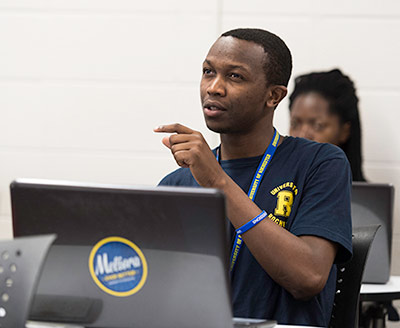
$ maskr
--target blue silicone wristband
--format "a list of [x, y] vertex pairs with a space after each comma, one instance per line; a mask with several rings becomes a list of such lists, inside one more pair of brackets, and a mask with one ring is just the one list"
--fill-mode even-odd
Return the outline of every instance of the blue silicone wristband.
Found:
[[264, 211], [263, 211], [253, 219], [248, 222], [241, 227], [236, 230], [236, 232], [239, 236], [240, 235], [252, 228], [260, 222], [267, 217], [267, 213]]

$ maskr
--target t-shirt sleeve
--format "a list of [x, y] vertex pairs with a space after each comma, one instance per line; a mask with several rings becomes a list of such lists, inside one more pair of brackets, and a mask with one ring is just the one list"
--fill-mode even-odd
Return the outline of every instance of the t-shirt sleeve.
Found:
[[164, 177], [158, 184], [158, 186], [171, 186], [175, 185], [173, 179], [169, 176], [171, 175], [168, 175]]
[[304, 184], [299, 206], [290, 231], [297, 236], [304, 235], [312, 235], [321, 237], [339, 244], [339, 249], [335, 261], [337, 263], [344, 262], [350, 259], [352, 254], [352, 236], [351, 213], [351, 172], [349, 164], [344, 154], [337, 149], [329, 154], [332, 148], [322, 151], [315, 164], [311, 166]]
[[180, 186], [195, 187], [199, 187], [199, 185], [193, 177], [188, 168], [179, 168], [166, 176], [159, 182], [158, 186]]

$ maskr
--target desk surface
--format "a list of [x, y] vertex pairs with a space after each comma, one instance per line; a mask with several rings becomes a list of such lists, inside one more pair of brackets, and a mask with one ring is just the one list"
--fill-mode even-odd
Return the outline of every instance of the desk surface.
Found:
[[391, 276], [387, 284], [362, 284], [360, 294], [360, 301], [389, 301], [397, 299], [400, 299], [400, 276]]

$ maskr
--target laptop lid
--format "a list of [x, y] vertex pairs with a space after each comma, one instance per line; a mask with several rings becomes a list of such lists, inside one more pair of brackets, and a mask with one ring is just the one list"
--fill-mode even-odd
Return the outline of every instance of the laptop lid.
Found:
[[232, 317], [227, 259], [229, 259], [224, 198], [221, 192], [212, 189], [160, 187], [152, 188], [86, 184], [54, 181], [18, 180], [11, 184], [11, 194], [14, 236], [55, 233], [59, 236], [51, 248], [43, 270], [30, 316], [32, 320], [75, 323], [86, 327], [109, 328], [132, 327], [174, 328], [193, 327], [232, 327]]
[[377, 233], [371, 246], [366, 264], [362, 281], [365, 283], [386, 283], [390, 277], [393, 215], [394, 187], [390, 184], [358, 182], [353, 182], [352, 187], [352, 199], [351, 206], [353, 226], [359, 226], [373, 224], [380, 224], [381, 226]]

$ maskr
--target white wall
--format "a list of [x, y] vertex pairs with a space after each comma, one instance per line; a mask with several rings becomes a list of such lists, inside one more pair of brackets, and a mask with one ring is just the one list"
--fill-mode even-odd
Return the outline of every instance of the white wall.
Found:
[[[400, 120], [400, 112], [395, 109], [400, 100], [400, 46], [398, 40], [400, 32], [400, 2], [395, 0], [355, 0], [351, 1], [290, 0], [283, 2], [261, 0], [145, 1], [117, 0], [0, 0], [0, 238], [11, 237], [11, 224], [8, 185], [16, 177], [67, 179], [83, 181], [154, 185], [168, 172], [176, 167], [168, 151], [160, 143], [161, 136], [152, 133], [152, 128], [160, 124], [179, 121], [203, 132], [213, 147], [218, 143], [217, 137], [205, 129], [200, 108], [198, 88], [202, 61], [209, 47], [221, 32], [234, 27], [261, 27], [276, 33], [286, 41], [294, 57], [294, 76], [312, 70], [323, 70], [338, 67], [354, 79], [361, 101], [361, 111], [364, 140], [365, 171], [369, 181], [394, 183], [397, 189], [396, 198], [393, 272], [400, 275], [400, 140], [397, 136], [397, 124]], [[277, 110], [276, 125], [282, 134], [288, 131], [287, 100]]]

